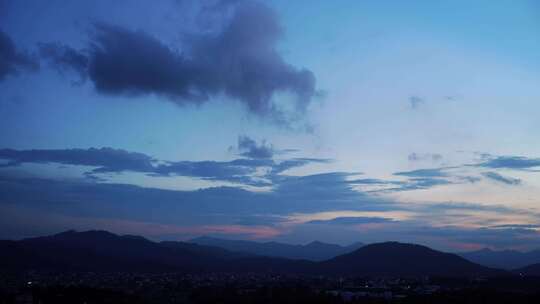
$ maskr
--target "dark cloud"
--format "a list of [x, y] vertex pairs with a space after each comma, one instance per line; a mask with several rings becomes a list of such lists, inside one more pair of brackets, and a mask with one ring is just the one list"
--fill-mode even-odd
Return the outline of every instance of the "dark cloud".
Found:
[[157, 166], [153, 171], [154, 175], [168, 176], [173, 175], [195, 177], [211, 181], [224, 181], [241, 184], [260, 187], [265, 186], [271, 186], [270, 182], [262, 177], [258, 178], [252, 176], [259, 167], [270, 167], [274, 165], [273, 161], [267, 162], [251, 162], [241, 159], [223, 162], [213, 161], [190, 161], [168, 162], [165, 164]]
[[[70, 67], [82, 75], [90, 79], [98, 92], [111, 95], [135, 95], [154, 94], [161, 95], [178, 104], [206, 102], [212, 97], [224, 94], [245, 104], [250, 112], [263, 116], [269, 115], [282, 122], [286, 119], [283, 111], [271, 99], [276, 92], [291, 92], [297, 97], [292, 106], [295, 113], [303, 112], [315, 94], [315, 77], [311, 71], [304, 69], [298, 69], [285, 62], [275, 48], [276, 44], [283, 34], [276, 15], [271, 9], [261, 3], [242, 1], [234, 5], [234, 11], [225, 26], [216, 33], [192, 35], [185, 39], [180, 53], [156, 38], [142, 31], [135, 31], [117, 26], [102, 24], [95, 25], [95, 30], [91, 37], [91, 41], [86, 51], [77, 51], [69, 47], [57, 44], [41, 44], [42, 54], [61, 67]], [[220, 9], [222, 5], [213, 8]]]
[[314, 191], [318, 189], [323, 190], [327, 186], [329, 190], [334, 187], [336, 188], [349, 189], [350, 187], [349, 183], [347, 182], [347, 178], [352, 175], [351, 173], [341, 172], [331, 172], [327, 173], [323, 173], [304, 176], [285, 176], [281, 182], [277, 191], [294, 193], [298, 191], [294, 188], [302, 189], [308, 184]]
[[70, 149], [42, 150], [38, 149], [28, 150], [0, 149], [0, 159], [4, 159], [9, 161], [7, 165], [14, 166], [24, 163], [56, 163], [70, 165], [80, 165], [98, 167], [92, 172], [119, 172], [124, 171], [151, 172], [154, 170], [152, 165], [153, 159], [145, 154], [110, 148]]
[[447, 169], [449, 168], [432, 168], [430, 169], [421, 169], [409, 171], [397, 172], [392, 175], [396, 175], [399, 176], [416, 177], [445, 177], [449, 175], [443, 170]]
[[540, 228], [540, 224], [505, 224], [503, 225], [496, 225], [489, 227], [492, 228], [510, 228], [517, 229], [538, 229]]
[[287, 170], [297, 167], [299, 167], [312, 163], [329, 163], [333, 161], [330, 159], [308, 158], [291, 158], [293, 159], [284, 160], [276, 164], [272, 167], [272, 171], [268, 174], [272, 176], [280, 174]]
[[[464, 165], [452, 167], [445, 167], [413, 170], [393, 173], [397, 176], [404, 176], [410, 179], [397, 188], [385, 189], [379, 191], [399, 191], [421, 189], [426, 189], [433, 186], [448, 184], [469, 183], [475, 183], [482, 179], [477, 176], [462, 176], [448, 173], [448, 170], [460, 168], [475, 167], [479, 167], [495, 169], [509, 169], [529, 171], [540, 171], [536, 168], [540, 167], [540, 159], [515, 156], [502, 156], [496, 157], [486, 153], [474, 152], [480, 159], [480, 163], [469, 165]], [[496, 172], [485, 172], [480, 174], [484, 177], [491, 180], [509, 185], [518, 185], [522, 183], [521, 179], [506, 177]], [[421, 155], [414, 153], [409, 155], [409, 161], [414, 161], [426, 159], [438, 159], [438, 154], [425, 154]]]
[[48, 59], [51, 63], [53, 68], [62, 73], [71, 70], [75, 71], [79, 76], [81, 82], [86, 80], [87, 76], [88, 60], [89, 60], [87, 56], [79, 51], [68, 46], [58, 43], [40, 43], [39, 46], [40, 55], [44, 58]]
[[507, 169], [526, 170], [530, 170], [540, 166], [540, 158], [529, 158], [517, 156], [501, 156], [489, 159], [477, 165], [477, 166], [496, 169]]
[[520, 185], [522, 181], [521, 180], [516, 178], [506, 177], [498, 173], [494, 172], [485, 172], [481, 174], [487, 178], [491, 180], [509, 185]]
[[410, 98], [409, 96], [409, 101], [411, 109], [416, 110], [414, 109], [418, 109], [423, 103], [425, 103], [424, 99], [420, 98], [422, 97], [415, 96], [411, 96]]
[[133, 31], [122, 27], [103, 24], [97, 24], [95, 28], [89, 53], [88, 76], [93, 82], [97, 91], [107, 94], [119, 94], [136, 95], [153, 93], [165, 95], [180, 103], [186, 101], [200, 102], [206, 98], [205, 91], [199, 91], [191, 78], [197, 74], [196, 68], [184, 57], [154, 37], [142, 31]]
[[429, 178], [414, 178], [409, 180], [409, 183], [402, 187], [407, 190], [421, 189], [425, 189], [430, 188], [434, 186], [451, 184], [452, 182], [449, 181], [445, 179]]
[[476, 176], [456, 176], [456, 178], [460, 181], [467, 183], [475, 183], [481, 181], [481, 178]]
[[[349, 183], [347, 179], [351, 176], [356, 174], [342, 172], [332, 172], [303, 176], [282, 176], [276, 183], [273, 193], [276, 199], [280, 199], [288, 202], [286, 208], [303, 208], [312, 210], [312, 212], [319, 212], [322, 210], [331, 210], [336, 206], [340, 206], [340, 210], [384, 210], [388, 209], [390, 204], [394, 208], [400, 209], [395, 204], [369, 196], [362, 192], [353, 189], [353, 185]], [[319, 210], [310, 208], [315, 206], [319, 206]]]
[[311, 224], [317, 224], [338, 225], [351, 225], [370, 224], [387, 223], [395, 221], [389, 218], [375, 217], [338, 217], [333, 219], [327, 220], [313, 220], [306, 223]]
[[442, 160], [442, 155], [437, 153], [422, 153], [424, 154], [418, 153], [412, 153], [408, 155], [408, 160], [413, 162], [418, 161], [434, 161], [434, 162]]
[[443, 167], [439, 168], [419, 169], [416, 170], [392, 173], [397, 176], [403, 176], [409, 178], [405, 181], [399, 181], [389, 182], [388, 184], [398, 185], [400, 187], [389, 188], [375, 191], [387, 192], [416, 190], [423, 189], [428, 189], [436, 186], [463, 183], [473, 183], [479, 181], [479, 177], [469, 176], [451, 176], [446, 170], [457, 168], [458, 167]]
[[337, 210], [386, 210], [390, 205], [385, 201], [367, 197], [345, 185], [340, 175], [295, 177], [285, 181], [276, 190], [267, 192], [252, 192], [232, 187], [219, 187], [188, 191], [167, 190], [120, 184], [85, 182], [73, 180], [55, 180], [6, 176], [0, 175], [0, 205], [14, 205], [24, 208], [76, 216], [117, 218], [147, 221], [159, 221], [163, 223], [195, 223], [206, 225], [219, 221], [223, 223], [236, 223], [252, 216], [279, 217], [295, 213], [306, 213]]
[[34, 71], [39, 69], [39, 63], [29, 54], [23, 51], [17, 50], [16, 46], [10, 37], [4, 32], [0, 28], [0, 81], [4, 80], [8, 75], [15, 75], [21, 71]]
[[92, 148], [88, 149], [35, 150], [22, 150], [4, 149], [0, 150], [0, 158], [8, 161], [3, 167], [15, 166], [25, 163], [55, 163], [69, 165], [80, 165], [96, 167], [85, 174], [90, 178], [98, 178], [95, 174], [104, 173], [120, 173], [126, 171], [144, 173], [151, 175], [169, 176], [173, 175], [195, 177], [215, 181], [226, 181], [257, 186], [267, 186], [268, 182], [254, 180], [250, 175], [259, 167], [270, 167], [274, 165], [273, 161], [241, 159], [224, 162], [214, 161], [189, 161], [167, 162], [159, 161], [145, 154], [110, 148]]
[[406, 191], [423, 189], [427, 189], [438, 186], [444, 185], [470, 183], [475, 183], [481, 180], [481, 178], [476, 176], [467, 176], [452, 174], [447, 171], [449, 170], [462, 167], [442, 167], [438, 168], [432, 168], [398, 172], [393, 173], [393, 175], [405, 177], [408, 179], [404, 181], [367, 179], [363, 183], [360, 179], [357, 184], [388, 185], [397, 187], [386, 188], [370, 191], [371, 192], [387, 192]]
[[257, 145], [256, 141], [246, 136], [240, 136], [238, 139], [238, 143], [237, 147], [241, 154], [243, 156], [256, 159], [268, 159], [273, 157], [275, 151], [272, 145], [268, 144], [264, 141], [259, 145]]
[[461, 167], [442, 167], [438, 168], [418, 169], [417, 170], [398, 172], [392, 174], [398, 176], [403, 176], [409, 178], [405, 181], [391, 181], [386, 184], [397, 185], [400, 187], [383, 189], [375, 191], [376, 192], [380, 191], [385, 192], [404, 191], [424, 189], [428, 189], [437, 186], [444, 185], [468, 183], [474, 183], [480, 181], [480, 178], [476, 176], [462, 176], [448, 173], [447, 170], [455, 169]]

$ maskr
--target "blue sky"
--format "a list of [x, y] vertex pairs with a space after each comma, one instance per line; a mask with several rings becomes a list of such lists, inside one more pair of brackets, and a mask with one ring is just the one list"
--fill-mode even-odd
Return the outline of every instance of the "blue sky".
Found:
[[458, 251], [487, 247], [524, 249], [540, 248], [540, 142], [537, 135], [540, 128], [540, 6], [537, 1], [361, 1], [162, 1], [151, 5], [145, 1], [40, 2], [0, 1], [0, 237], [19, 238], [72, 229], [105, 229], [120, 233], [140, 234], [155, 239], [188, 239], [199, 235], [304, 243], [314, 240], [343, 243], [395, 240], [420, 243], [447, 250]]

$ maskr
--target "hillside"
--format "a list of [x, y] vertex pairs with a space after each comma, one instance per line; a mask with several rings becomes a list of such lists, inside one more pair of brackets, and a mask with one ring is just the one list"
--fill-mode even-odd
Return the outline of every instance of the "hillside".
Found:
[[343, 246], [316, 241], [303, 245], [297, 245], [275, 242], [259, 242], [240, 240], [231, 240], [208, 237], [198, 237], [189, 241], [192, 243], [209, 246], [219, 247], [231, 251], [247, 253], [254, 255], [295, 259], [301, 259], [313, 261], [323, 261], [334, 257], [340, 255], [351, 252], [363, 246], [363, 243], [357, 243], [347, 246]]
[[445, 276], [463, 276], [492, 275], [501, 274], [501, 271], [488, 268], [471, 262], [454, 254], [446, 253], [434, 250], [424, 246], [394, 242], [382, 243], [367, 245], [351, 253], [336, 257], [330, 260], [321, 263], [322, 269], [329, 273], [353, 274], [358, 275], [387, 275], [392, 276], [396, 275], [405, 276], [432, 275]]
[[509, 270], [524, 267], [531, 264], [540, 263], [540, 250], [535, 250], [527, 252], [522, 252], [514, 250], [505, 250], [497, 251], [485, 248], [480, 250], [469, 252], [459, 253], [457, 254], [475, 263], [490, 267], [501, 268]]

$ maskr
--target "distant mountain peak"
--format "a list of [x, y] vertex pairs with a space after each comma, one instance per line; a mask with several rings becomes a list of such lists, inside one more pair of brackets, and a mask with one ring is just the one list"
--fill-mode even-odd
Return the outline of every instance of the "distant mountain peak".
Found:
[[127, 235], [123, 235], [120, 237], [127, 239], [138, 240], [145, 241], [149, 241], [149, 240], [142, 236], [133, 235], [129, 235], [129, 234]]
[[230, 251], [240, 252], [262, 256], [277, 257], [293, 259], [303, 259], [313, 261], [321, 261], [343, 254], [348, 253], [362, 245], [356, 244], [348, 246], [343, 246], [316, 241], [311, 242], [305, 245], [281, 243], [275, 241], [263, 242], [259, 242], [244, 240], [230, 240], [204, 236], [190, 240], [190, 242], [208, 246], [220, 247]]
[[54, 237], [59, 236], [72, 235], [78, 233], [76, 230], [70, 229], [72, 230], [68, 230], [52, 235]]
[[97, 237], [95, 236], [106, 237], [119, 237], [119, 236], [111, 232], [103, 230], [94, 230], [80, 231], [70, 230], [63, 233], [61, 233], [54, 236], [72, 236], [83, 237], [92, 236]]
[[380, 275], [418, 275], [423, 274], [453, 276], [464, 276], [476, 274], [488, 274], [496, 272], [492, 269], [473, 263], [457, 255], [438, 251], [422, 245], [397, 242], [390, 242], [376, 243], [364, 246], [350, 253], [338, 256], [328, 261], [323, 262], [327, 268], [340, 273], [362, 274], [369, 275], [375, 274]]
[[386, 248], [391, 247], [395, 248], [412, 249], [419, 249], [434, 250], [430, 248], [429, 247], [417, 244], [408, 243], [404, 243], [396, 241], [388, 241], [386, 242], [374, 243], [363, 246], [362, 248], [368, 249], [373, 248]]
[[531, 264], [540, 263], [540, 250], [525, 251], [521, 251], [509, 249], [503, 250], [493, 250], [489, 248], [484, 248], [479, 250], [457, 253], [461, 256], [471, 261], [485, 266], [508, 269], [509, 270], [524, 267]]
[[46, 239], [53, 240], [65, 240], [69, 239], [78, 240], [82, 240], [91, 238], [96, 239], [102, 239], [106, 238], [109, 239], [114, 238], [119, 236], [110, 232], [103, 230], [92, 230], [84, 231], [69, 230], [62, 232], [47, 236], [36, 237], [24, 239], [25, 240], [42, 240]]

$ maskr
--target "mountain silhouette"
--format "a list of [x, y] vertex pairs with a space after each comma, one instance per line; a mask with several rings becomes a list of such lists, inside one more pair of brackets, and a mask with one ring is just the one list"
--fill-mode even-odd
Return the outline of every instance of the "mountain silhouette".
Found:
[[198, 237], [189, 241], [196, 244], [219, 247], [230, 251], [241, 252], [261, 256], [276, 257], [292, 259], [300, 259], [314, 261], [323, 261], [334, 257], [340, 255], [351, 252], [363, 246], [363, 243], [357, 243], [347, 246], [343, 246], [314, 241], [305, 245], [297, 245], [275, 242], [259, 242], [240, 240], [231, 240], [209, 237]]
[[[477, 265], [456, 255], [436, 251], [424, 246], [392, 242], [367, 245], [347, 254], [341, 255], [321, 262], [254, 255], [243, 252], [236, 252], [217, 247], [184, 242], [154, 242], [139, 236], [121, 236], [105, 231], [90, 231], [82, 232], [68, 231], [56, 235], [25, 239], [18, 241], [0, 241], [0, 269], [11, 271], [41, 270], [46, 271], [83, 271], [106, 272], [120, 271], [131, 272], [179, 272], [190, 273], [203, 272], [286, 273], [320, 275], [344, 275], [367, 276], [379, 275], [396, 276], [411, 276], [430, 275], [453, 276], [498, 275], [504, 272]], [[313, 248], [327, 248], [327, 244], [315, 242], [302, 247]]]
[[412, 244], [407, 244], [395, 242], [387, 242], [367, 245], [351, 253], [339, 256], [321, 263], [322, 269], [329, 273], [353, 274], [358, 275], [387, 275], [414, 276], [423, 275], [456, 276], [493, 275], [502, 274], [499, 270], [491, 269], [471, 262], [454, 254], [437, 251], [424, 246]]
[[187, 244], [184, 248], [164, 246], [141, 237], [127, 236], [120, 236], [104, 231], [89, 231], [83, 232], [67, 231], [51, 236], [24, 239], [20, 241], [5, 241], [0, 244], [2, 253], [0, 263], [7, 269], [45, 269], [80, 271], [133, 271], [150, 272], [173, 271], [200, 271], [212, 266], [216, 261], [228, 257], [218, 248], [207, 248], [203, 250], [199, 246], [192, 244]]
[[501, 268], [509, 270], [524, 267], [531, 264], [540, 263], [540, 250], [535, 250], [527, 252], [522, 252], [514, 250], [509, 250], [495, 251], [487, 248], [476, 251], [460, 253], [457, 254], [471, 261], [485, 266], [492, 267]]

